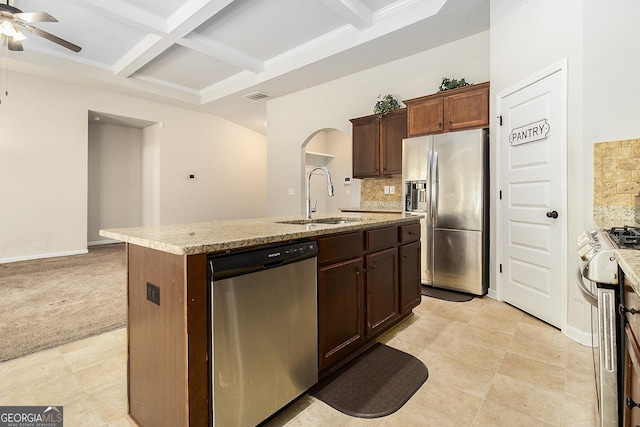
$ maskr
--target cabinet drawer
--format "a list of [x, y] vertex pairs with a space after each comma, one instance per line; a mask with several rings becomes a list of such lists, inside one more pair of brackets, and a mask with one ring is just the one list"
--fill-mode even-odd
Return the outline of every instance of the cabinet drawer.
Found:
[[365, 250], [369, 251], [374, 250], [385, 249], [397, 245], [398, 240], [397, 227], [393, 226], [394, 227], [387, 227], [365, 231]]
[[402, 244], [411, 242], [416, 241], [420, 239], [420, 222], [415, 224], [404, 225], [399, 227], [399, 242]]
[[333, 236], [318, 238], [318, 263], [322, 265], [348, 259], [359, 257], [362, 253], [363, 243], [362, 232], [352, 232]]

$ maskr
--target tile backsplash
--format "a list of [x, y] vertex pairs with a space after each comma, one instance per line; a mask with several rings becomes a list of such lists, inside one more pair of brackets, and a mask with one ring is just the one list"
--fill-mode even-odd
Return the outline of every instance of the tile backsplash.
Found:
[[640, 139], [594, 143], [593, 148], [594, 178], [594, 185], [593, 216], [598, 222], [613, 226], [617, 226], [626, 224], [631, 225], [635, 224], [634, 215], [635, 211], [636, 197], [640, 192]]
[[[400, 211], [402, 210], [402, 180], [400, 175], [388, 177], [362, 179], [361, 188], [360, 207], [368, 209], [394, 209]], [[384, 186], [395, 186], [395, 194], [384, 194]]]

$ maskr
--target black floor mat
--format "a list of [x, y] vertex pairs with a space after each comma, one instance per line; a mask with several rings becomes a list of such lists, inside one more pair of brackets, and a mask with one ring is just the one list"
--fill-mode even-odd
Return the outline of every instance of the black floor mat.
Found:
[[374, 418], [389, 415], [402, 407], [428, 378], [428, 369], [420, 360], [411, 355], [377, 342], [374, 346], [336, 372], [323, 380], [311, 390], [311, 394], [341, 412], [355, 417], [366, 418]]
[[422, 295], [443, 300], [453, 302], [466, 302], [472, 300], [475, 296], [475, 295], [459, 292], [437, 288], [430, 286], [422, 285]]

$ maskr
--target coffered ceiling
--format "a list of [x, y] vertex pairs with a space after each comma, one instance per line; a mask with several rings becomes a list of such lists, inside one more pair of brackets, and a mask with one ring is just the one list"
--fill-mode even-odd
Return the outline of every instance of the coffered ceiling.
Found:
[[1, 51], [10, 61], [11, 67], [33, 73], [44, 73], [157, 101], [218, 115], [260, 132], [265, 133], [265, 99], [271, 99], [415, 53], [489, 29], [489, 0], [195, 0], [179, 1], [157, 0], [16, 0], [9, 3], [25, 12], [46, 11], [60, 21], [39, 23], [33, 25], [82, 47], [80, 52], [76, 53], [27, 32], [23, 52]]

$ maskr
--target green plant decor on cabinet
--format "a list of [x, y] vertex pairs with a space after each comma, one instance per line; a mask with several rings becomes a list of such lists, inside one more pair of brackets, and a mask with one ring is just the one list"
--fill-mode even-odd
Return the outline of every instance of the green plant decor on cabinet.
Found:
[[441, 92], [448, 90], [462, 87], [470, 85], [471, 83], [466, 82], [464, 77], [463, 78], [459, 80], [455, 79], [443, 78], [439, 90]]
[[379, 114], [380, 118], [384, 115], [392, 112], [401, 107], [398, 102], [392, 95], [388, 94], [383, 96], [379, 95], [378, 100], [375, 105], [373, 110], [374, 114]]

